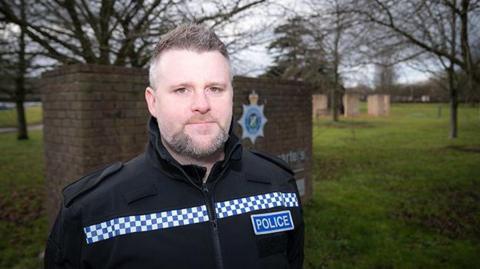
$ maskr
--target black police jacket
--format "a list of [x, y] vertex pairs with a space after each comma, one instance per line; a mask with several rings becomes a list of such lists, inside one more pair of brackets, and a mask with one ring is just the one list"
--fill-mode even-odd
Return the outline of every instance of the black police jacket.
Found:
[[152, 117], [149, 122], [149, 141], [146, 152], [123, 164], [118, 163], [84, 177], [66, 187], [63, 192], [64, 198], [62, 206], [49, 237], [45, 254], [45, 268], [261, 268], [301, 268], [303, 261], [304, 226], [300, 198], [292, 173], [281, 160], [244, 149], [230, 129], [230, 137], [225, 146], [225, 160], [214, 165], [206, 183], [201, 182], [206, 172], [205, 168], [193, 165], [179, 165], [162, 145], [156, 119]]

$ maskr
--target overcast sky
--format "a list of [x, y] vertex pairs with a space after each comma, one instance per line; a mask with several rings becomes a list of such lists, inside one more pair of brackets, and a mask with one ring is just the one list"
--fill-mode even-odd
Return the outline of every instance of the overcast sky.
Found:
[[[280, 6], [287, 7], [287, 10], [278, 7], [276, 11], [275, 6], [269, 6], [268, 10], [258, 9], [254, 10], [247, 20], [243, 20], [236, 25], [237, 29], [247, 29], [264, 24], [269, 24], [270, 28], [263, 35], [263, 40], [272, 39], [274, 26], [279, 25], [286, 20], [289, 16], [293, 16], [296, 13], [306, 12], [306, 7], [302, 4], [302, 0], [277, 0], [274, 2]], [[233, 60], [234, 68], [234, 72], [240, 75], [255, 76], [263, 73], [266, 68], [272, 64], [273, 56], [267, 51], [268, 41], [265, 44], [255, 45], [236, 53]], [[374, 66], [363, 66], [350, 69], [343, 69], [342, 72], [346, 86], [349, 87], [362, 84], [373, 86], [374, 74]], [[413, 83], [429, 79], [429, 73], [418, 71], [406, 64], [400, 64], [396, 66], [397, 78], [397, 82], [402, 83]]]

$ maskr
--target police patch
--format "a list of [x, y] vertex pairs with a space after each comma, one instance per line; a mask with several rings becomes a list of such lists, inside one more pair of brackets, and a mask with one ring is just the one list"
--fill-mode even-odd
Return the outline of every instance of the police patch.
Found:
[[290, 230], [294, 230], [294, 225], [293, 220], [291, 214], [289, 210], [274, 212], [270, 213], [260, 214], [251, 215], [252, 225], [253, 225], [254, 233], [257, 235], [273, 233]]

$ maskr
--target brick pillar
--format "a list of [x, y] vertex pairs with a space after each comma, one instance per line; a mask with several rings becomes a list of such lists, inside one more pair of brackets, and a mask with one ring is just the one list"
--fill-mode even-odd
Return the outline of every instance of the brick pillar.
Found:
[[50, 221], [55, 216], [61, 201], [61, 189], [67, 184], [83, 175], [115, 161], [126, 160], [142, 151], [146, 140], [146, 133], [147, 111], [144, 99], [144, 91], [147, 84], [147, 74], [145, 70], [139, 69], [89, 65], [72, 65], [63, 67], [43, 74], [41, 84], [44, 121], [44, 135], [46, 183], [48, 195], [46, 205]]
[[390, 113], [390, 108], [391, 100], [390, 95], [384, 95], [384, 115], [388, 116]]
[[343, 96], [344, 110], [344, 116], [347, 117], [351, 117], [355, 116], [359, 114], [360, 98], [361, 97], [357, 94], [352, 93], [348, 93]]
[[[312, 90], [305, 84], [300, 82], [253, 78], [237, 77], [234, 80], [235, 99], [234, 104], [234, 116], [236, 120], [240, 119], [243, 111], [242, 104], [249, 104], [248, 96], [253, 90], [258, 94], [259, 98], [258, 105], [264, 105], [264, 112], [265, 116], [268, 120], [264, 128], [264, 137], [259, 137], [253, 145], [249, 139], [243, 139], [242, 144], [247, 148], [251, 148], [270, 153], [275, 155], [286, 161], [295, 173], [295, 177], [303, 200], [309, 199], [313, 195], [312, 180]], [[241, 137], [242, 131], [239, 124], [235, 122], [235, 131]]]
[[328, 96], [323, 94], [315, 94], [313, 95], [312, 96], [312, 116], [314, 120], [322, 115], [327, 115], [328, 113]]
[[368, 98], [368, 114], [371, 115], [376, 116], [380, 116], [384, 115], [384, 110], [385, 100], [383, 95], [377, 94], [373, 94], [375, 95], [369, 95]]

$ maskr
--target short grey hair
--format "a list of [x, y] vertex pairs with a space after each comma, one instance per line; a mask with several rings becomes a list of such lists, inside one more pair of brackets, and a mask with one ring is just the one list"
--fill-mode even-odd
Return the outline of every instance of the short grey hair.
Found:
[[191, 24], [183, 24], [170, 31], [163, 35], [158, 43], [157, 43], [150, 61], [149, 72], [149, 81], [150, 85], [155, 91], [155, 68], [162, 53], [168, 50], [177, 49], [189, 50], [197, 52], [202, 52], [217, 51], [223, 55], [229, 62], [231, 60], [225, 45], [218, 37], [213, 30], [199, 24], [189, 23]]

